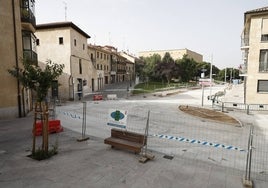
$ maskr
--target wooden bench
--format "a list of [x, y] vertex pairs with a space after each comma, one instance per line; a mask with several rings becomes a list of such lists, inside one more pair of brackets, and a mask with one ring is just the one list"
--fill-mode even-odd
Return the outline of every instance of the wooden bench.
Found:
[[135, 154], [140, 153], [143, 146], [146, 145], [147, 141], [147, 137], [144, 136], [144, 135], [133, 132], [131, 132], [113, 128], [112, 130], [111, 128], [111, 137], [105, 139], [104, 142], [106, 144], [111, 145], [112, 149], [113, 147], [117, 148], [124, 149], [131, 151], [133, 151]]

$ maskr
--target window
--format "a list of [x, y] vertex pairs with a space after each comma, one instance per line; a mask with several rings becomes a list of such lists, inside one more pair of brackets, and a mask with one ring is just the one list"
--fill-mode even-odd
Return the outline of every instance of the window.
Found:
[[258, 80], [257, 92], [259, 93], [260, 92], [268, 92], [268, 80]]
[[100, 55], [100, 59], [102, 59], [103, 54], [101, 52]]
[[36, 39], [36, 45], [39, 46], [40, 44], [40, 43], [39, 39]]
[[97, 64], [97, 70], [99, 70], [99, 64]]
[[97, 58], [99, 58], [99, 52], [97, 52]]
[[261, 34], [262, 32], [261, 38], [261, 42], [268, 42], [268, 19], [267, 18], [263, 18], [265, 19], [262, 19], [262, 23]]
[[268, 51], [267, 49], [265, 50], [260, 50], [259, 66], [259, 72], [268, 72]]
[[76, 46], [76, 39], [74, 39], [74, 46]]
[[27, 58], [32, 61], [33, 64], [37, 64], [37, 60], [36, 45], [36, 38], [34, 34], [28, 31], [26, 31], [22, 30], [22, 37], [23, 57], [26, 58]]
[[85, 44], [83, 44], [83, 50], [85, 50]]
[[59, 37], [59, 43], [60, 45], [63, 44], [63, 37]]
[[79, 74], [82, 74], [82, 61], [83, 60], [79, 59]]
[[262, 34], [261, 39], [262, 42], [268, 42], [268, 34]]
[[104, 54], [104, 60], [106, 60], [106, 54]]

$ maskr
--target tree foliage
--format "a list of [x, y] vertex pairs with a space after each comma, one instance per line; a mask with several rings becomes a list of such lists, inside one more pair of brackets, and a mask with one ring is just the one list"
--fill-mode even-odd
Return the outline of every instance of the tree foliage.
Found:
[[57, 79], [63, 72], [64, 65], [62, 64], [58, 64], [54, 63], [50, 60], [48, 60], [44, 69], [41, 69], [41, 67], [31, 64], [27, 59], [23, 59], [22, 62], [23, 66], [22, 68], [16, 67], [13, 68], [8, 70], [9, 73], [20, 81], [24, 87], [32, 90], [36, 92], [37, 96], [37, 101], [40, 102], [44, 100], [53, 81]]
[[194, 78], [196, 75], [196, 65], [197, 63], [191, 58], [192, 59], [188, 58], [185, 54], [182, 59], [177, 60], [176, 63], [179, 67], [181, 71], [180, 77], [182, 82], [187, 82]]
[[[143, 63], [143, 67], [139, 67], [139, 76], [143, 75], [148, 78], [152, 81], [157, 81], [161, 80], [168, 83], [173, 79], [178, 79], [183, 82], [189, 82], [191, 79], [196, 81], [201, 77], [201, 73], [204, 72], [206, 78], [210, 78], [210, 72], [211, 66], [210, 62], [197, 62], [192, 58], [187, 57], [185, 54], [182, 59], [178, 59], [174, 61], [169, 53], [166, 53], [161, 60], [161, 55], [155, 54], [149, 57], [140, 57]], [[218, 80], [224, 80], [224, 73], [225, 69], [221, 70], [213, 64], [212, 66], [212, 78]], [[237, 69], [227, 68], [227, 81], [232, 69], [233, 70], [232, 74], [232, 78], [239, 78], [239, 73]]]

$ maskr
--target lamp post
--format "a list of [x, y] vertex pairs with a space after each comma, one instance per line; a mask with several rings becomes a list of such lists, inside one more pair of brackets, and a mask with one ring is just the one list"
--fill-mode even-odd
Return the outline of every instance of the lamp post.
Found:
[[[203, 81], [201, 82], [202, 88], [202, 96], [201, 105], [203, 108], [204, 100], [204, 86]], [[204, 76], [206, 71], [208, 71], [204, 68], [200, 70], [202, 71], [201, 75], [201, 79], [202, 78], [206, 77]]]

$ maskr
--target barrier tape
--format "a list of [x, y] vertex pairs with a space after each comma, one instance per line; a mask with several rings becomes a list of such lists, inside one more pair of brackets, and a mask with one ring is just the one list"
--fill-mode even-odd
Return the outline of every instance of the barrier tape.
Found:
[[246, 152], [246, 150], [244, 149], [239, 148], [234, 146], [221, 144], [217, 143], [214, 143], [205, 141], [201, 141], [194, 139], [188, 139], [186, 138], [173, 136], [160, 134], [153, 134], [150, 136], [157, 137], [163, 139], [173, 140], [181, 142], [185, 142], [193, 144], [197, 144], [209, 146], [217, 148], [223, 148], [229, 150], [234, 150], [242, 152]]
[[[165, 139], [177, 141], [181, 142], [185, 142], [193, 144], [197, 144], [209, 146], [217, 148], [223, 148], [229, 150], [233, 150], [242, 152], [246, 152], [246, 150], [244, 149], [239, 148], [234, 146], [221, 144], [217, 143], [208, 142], [206, 141], [202, 141], [194, 139], [190, 139], [186, 138], [173, 136], [160, 134], [152, 134], [149, 136], [157, 137], [161, 139]], [[78, 114], [67, 112], [58, 112], [74, 119], [83, 119]]]
[[63, 113], [62, 114], [72, 118], [73, 119], [82, 119], [80, 115], [74, 113], [68, 112], [63, 112], [59, 111], [59, 113]]

